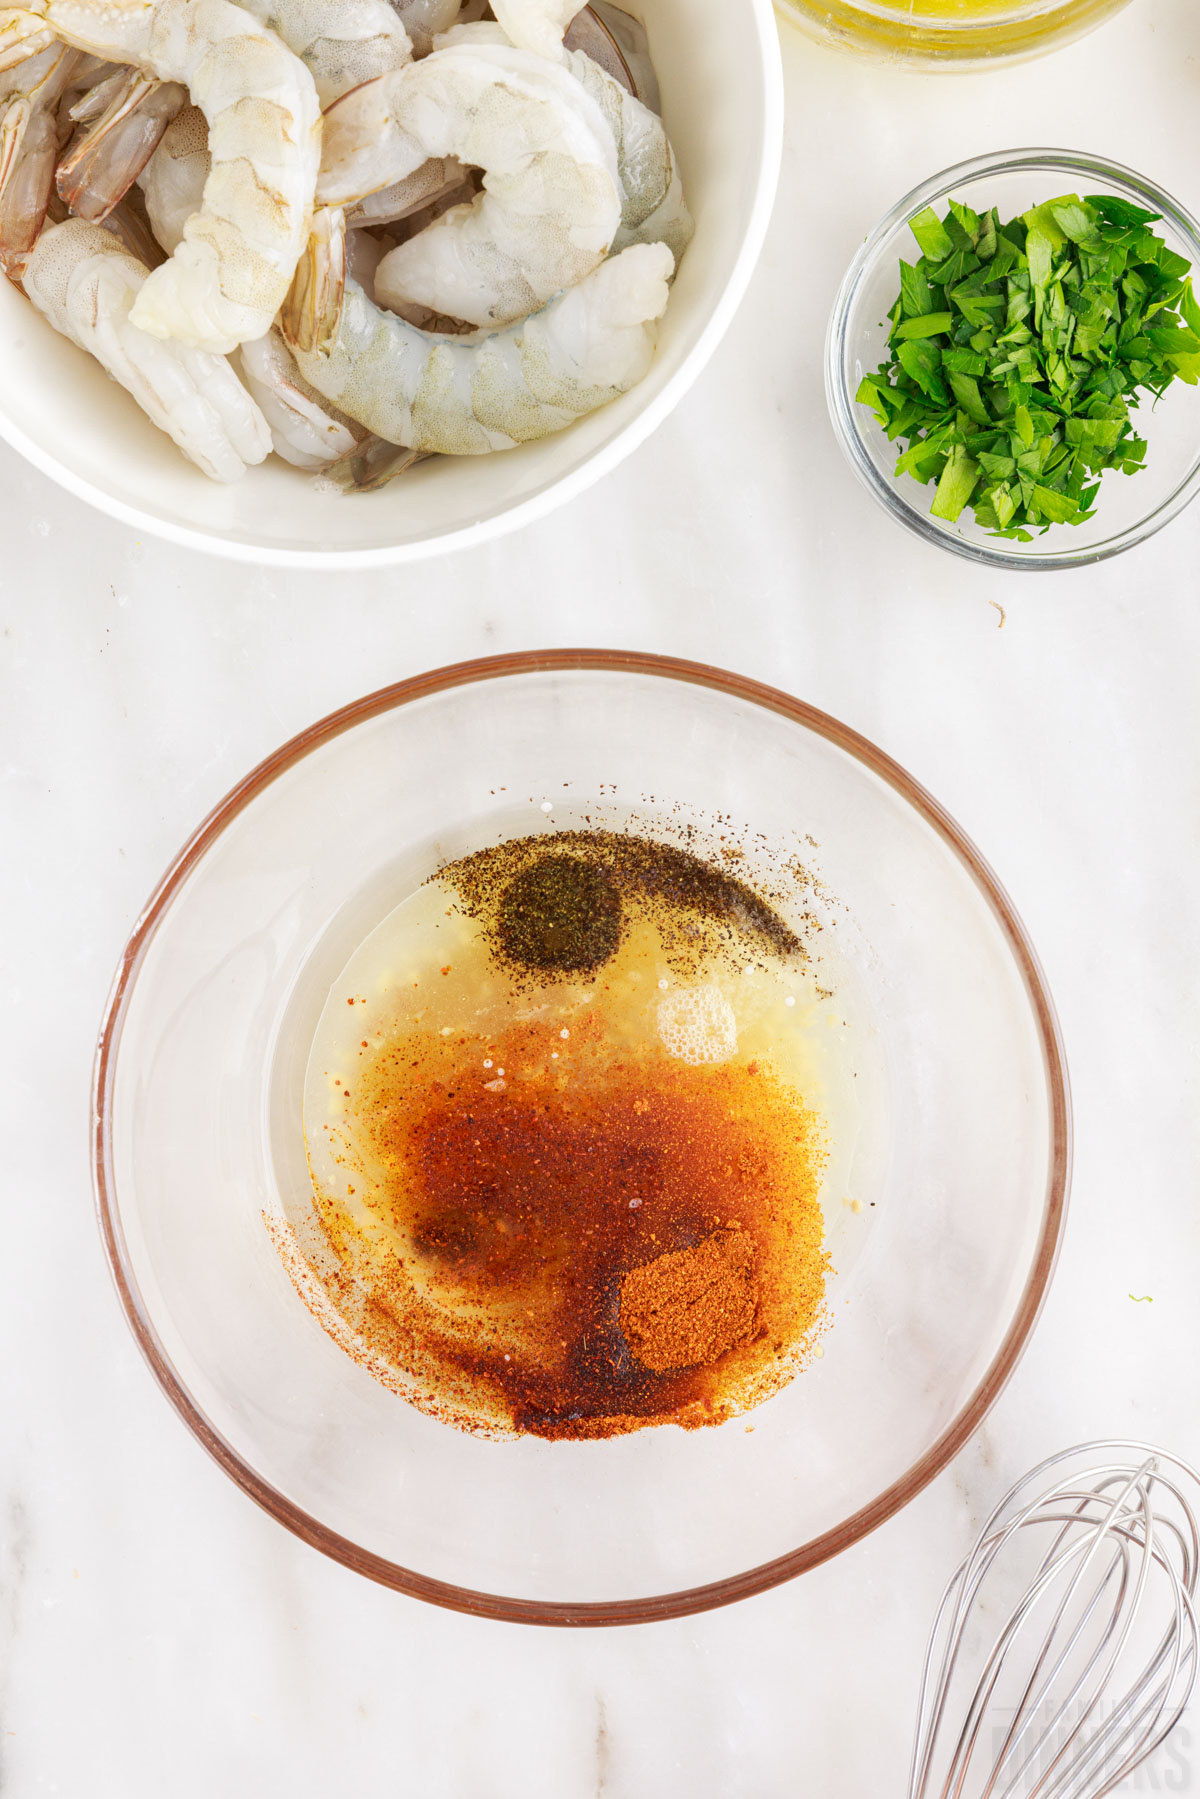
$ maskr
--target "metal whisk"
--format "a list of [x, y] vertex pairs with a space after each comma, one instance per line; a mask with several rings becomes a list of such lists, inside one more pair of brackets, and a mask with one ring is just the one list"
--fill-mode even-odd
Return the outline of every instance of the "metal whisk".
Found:
[[1194, 1598], [1200, 1564], [1200, 1474], [1176, 1456], [1133, 1441], [1087, 1443], [1042, 1462], [1005, 1495], [947, 1588], [936, 1619], [924, 1670], [908, 1796], [917, 1799], [1102, 1799], [1162, 1744], [1188, 1705], [1197, 1674], [1197, 1617]]

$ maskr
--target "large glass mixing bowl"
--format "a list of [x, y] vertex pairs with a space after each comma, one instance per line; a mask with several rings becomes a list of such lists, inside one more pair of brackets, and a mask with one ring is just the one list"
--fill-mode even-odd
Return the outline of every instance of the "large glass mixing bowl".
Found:
[[1082, 35], [1123, 8], [1129, 0], [775, 0], [781, 14], [822, 40], [882, 60], [948, 70], [1031, 56]]
[[[866, 739], [792, 698], [729, 673], [637, 654], [562, 651], [475, 662], [407, 681], [349, 706], [287, 744], [232, 791], [180, 854], [131, 935], [103, 1026], [95, 1075], [95, 1165], [101, 1228], [125, 1312], [156, 1377], [185, 1422], [237, 1483], [284, 1525], [348, 1566], [418, 1597], [480, 1615], [563, 1625], [620, 1624], [684, 1614], [738, 1599], [813, 1567], [894, 1514], [942, 1468], [983, 1419], [1018, 1360], [1047, 1290], [1063, 1226], [1069, 1163], [1069, 1110], [1062, 1050], [1050, 1000], [1020, 919], [979, 855], [933, 799]], [[304, 1065], [316, 1018], [346, 953], [447, 854], [619, 803], [642, 816], [738, 833], [749, 857], [785, 853], [805, 868], [803, 889], [844, 1101], [831, 1117], [836, 1175], [823, 1196], [835, 1274], [823, 1357], [747, 1419], [693, 1432], [666, 1426], [599, 1443], [476, 1439], [421, 1413], [375, 1379], [320, 1328], [290, 1282], [264, 1222], [307, 1192], [300, 1105]]]

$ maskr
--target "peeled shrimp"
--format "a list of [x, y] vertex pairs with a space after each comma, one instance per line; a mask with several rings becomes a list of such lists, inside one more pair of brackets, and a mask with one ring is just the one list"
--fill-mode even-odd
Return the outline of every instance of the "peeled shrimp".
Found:
[[[565, 66], [600, 108], [615, 142], [622, 218], [611, 247], [616, 251], [638, 242], [666, 242], [677, 262], [691, 240], [694, 228], [670, 144], [661, 120], [621, 83], [583, 52], [568, 52]], [[411, 285], [409, 270], [424, 250], [424, 238], [418, 235], [382, 257], [375, 276], [375, 297], [379, 303], [400, 312], [409, 312]], [[456, 27], [438, 42], [440, 46], [494, 44], [499, 28], [495, 23]]]
[[80, 60], [76, 52], [54, 45], [14, 63], [0, 78], [0, 266], [11, 275], [18, 275], [41, 230], [53, 189], [55, 165], [59, 149], [58, 104]]
[[160, 144], [138, 179], [154, 234], [169, 256], [182, 241], [188, 220], [202, 207], [205, 187], [211, 170], [207, 121], [198, 107], [185, 107], [168, 127]]
[[564, 34], [575, 15], [581, 10], [577, 0], [492, 0], [492, 11], [509, 40], [515, 45], [551, 60], [562, 60]]
[[355, 451], [365, 434], [361, 427], [352, 427], [342, 414], [304, 380], [280, 335], [274, 329], [262, 338], [242, 345], [240, 355], [245, 382], [268, 424], [276, 453], [293, 466], [310, 471], [320, 469]]
[[412, 58], [412, 45], [398, 10], [387, 0], [239, 0], [264, 25], [272, 29], [305, 64], [314, 79], [323, 109], [353, 88], [407, 63]]
[[452, 27], [461, 11], [460, 0], [396, 0], [396, 8], [412, 43], [416, 57], [425, 57], [432, 49], [434, 37]]
[[658, 79], [650, 54], [648, 37], [644, 24], [610, 0], [589, 0], [588, 6], [573, 22], [564, 39], [567, 48], [581, 50], [590, 55], [625, 85], [629, 85], [635, 96], [657, 114], [662, 110]]
[[[622, 201], [622, 223], [614, 239], [614, 250], [635, 242], [666, 241], [678, 257], [693, 237], [694, 224], [685, 203], [672, 149], [657, 111], [639, 97], [633, 77], [622, 60], [617, 73], [583, 50], [568, 50], [562, 59], [566, 69], [576, 78], [599, 107], [615, 140]], [[437, 40], [439, 50], [456, 46], [481, 46], [507, 43], [506, 35], [496, 21], [456, 26]], [[368, 200], [359, 204], [364, 210], [373, 203]]]
[[606, 261], [536, 314], [500, 330], [470, 338], [435, 338], [374, 305], [356, 283], [349, 281], [338, 339], [327, 356], [298, 352], [296, 362], [308, 383], [382, 439], [417, 450], [476, 455], [549, 435], [628, 390], [644, 376], [654, 355], [654, 323], [666, 308], [673, 258], [665, 245], [637, 245]]
[[[686, 204], [675, 157], [658, 113], [638, 96], [630, 72], [622, 62], [620, 75], [583, 50], [567, 50], [560, 59], [601, 110], [617, 148], [617, 179], [621, 185], [621, 227], [613, 239], [613, 250], [621, 250], [631, 243], [666, 243], [675, 253], [676, 263], [693, 238], [694, 223]], [[456, 26], [436, 42], [442, 50], [456, 45], [483, 45], [507, 41], [497, 22]], [[383, 270], [383, 288], [379, 295], [386, 307], [393, 303], [389, 270]]]
[[133, 304], [133, 322], [153, 335], [222, 353], [266, 331], [286, 293], [307, 234], [320, 149], [320, 112], [313, 79], [298, 58], [249, 13], [229, 0], [30, 0], [26, 8], [0, 11], [0, 36], [13, 21], [35, 18], [73, 46], [134, 65], [162, 80], [182, 82], [208, 119], [213, 162], [200, 211], [188, 221], [183, 239], [168, 262], [149, 276]]
[[455, 157], [431, 158], [410, 174], [384, 188], [363, 197], [350, 212], [348, 222], [352, 227], [386, 225], [404, 218], [441, 199], [443, 195], [459, 189], [467, 179], [467, 171]]
[[161, 82], [132, 68], [101, 84], [108, 93], [108, 103], [86, 125], [59, 164], [56, 176], [57, 191], [75, 215], [101, 223], [128, 191], [156, 149], [167, 128], [186, 102], [187, 92], [179, 83]]
[[390, 257], [392, 290], [405, 300], [478, 325], [504, 323], [525, 315], [593, 269], [607, 252], [619, 225], [621, 212], [614, 139], [596, 102], [570, 72], [526, 51], [490, 43], [454, 45], [349, 94], [329, 110], [317, 200], [330, 205], [350, 203], [409, 174], [431, 158], [452, 156], [483, 169], [483, 190], [471, 204], [453, 208]]
[[665, 242], [678, 260], [694, 235], [694, 223], [685, 201], [674, 154], [660, 117], [590, 57], [578, 50], [566, 55], [566, 66], [602, 111], [615, 142], [622, 201], [621, 223], [612, 247], [618, 250], [634, 243]]
[[225, 358], [178, 343], [167, 343], [139, 329], [132, 319], [138, 296], [153, 276], [104, 228], [73, 218], [44, 231], [29, 258], [23, 282], [27, 296], [57, 330], [95, 357], [112, 377], [127, 389], [147, 414], [205, 474], [219, 481], [231, 482], [269, 453], [272, 440], [262, 415]]

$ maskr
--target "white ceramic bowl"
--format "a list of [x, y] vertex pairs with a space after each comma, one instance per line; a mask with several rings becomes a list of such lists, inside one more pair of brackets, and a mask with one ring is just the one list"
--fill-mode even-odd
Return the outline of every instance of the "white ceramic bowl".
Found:
[[778, 34], [769, 0], [739, 0], [736, 31], [722, 0], [625, 0], [644, 16], [663, 99], [663, 111], [698, 228], [677, 276], [651, 371], [635, 390], [556, 436], [493, 456], [429, 461], [377, 493], [349, 497], [315, 490], [311, 479], [273, 459], [230, 487], [214, 484], [195, 471], [86, 355], [56, 335], [17, 291], [0, 281], [0, 434], [52, 478], [110, 515], [179, 543], [244, 560], [296, 567], [367, 567], [398, 563], [485, 540], [545, 514], [608, 472], [665, 418], [700, 372], [728, 325], [758, 257], [774, 197], [780, 160], [783, 98]]

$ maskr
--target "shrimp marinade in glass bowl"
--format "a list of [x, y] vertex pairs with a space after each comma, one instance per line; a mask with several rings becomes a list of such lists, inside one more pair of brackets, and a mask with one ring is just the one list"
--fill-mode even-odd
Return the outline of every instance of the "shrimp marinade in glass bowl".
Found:
[[[1054, 1013], [1025, 934], [996, 880], [939, 806], [878, 749], [795, 699], [716, 669], [617, 651], [547, 651], [439, 670], [359, 701], [281, 748], [201, 825], [134, 930], [101, 1034], [95, 1097], [97, 1179], [104, 1238], [131, 1326], [173, 1405], [237, 1483], [304, 1539], [374, 1579], [473, 1614], [569, 1626], [626, 1623], [702, 1611], [792, 1577], [855, 1541], [919, 1491], [978, 1426], [1015, 1364], [1046, 1292], [1063, 1223], [1071, 1131]], [[812, 1353], [785, 1365], [780, 1327]]]
[[781, 14], [824, 41], [883, 60], [947, 69], [1031, 56], [1082, 35], [1122, 9], [1129, 0], [775, 0]]

